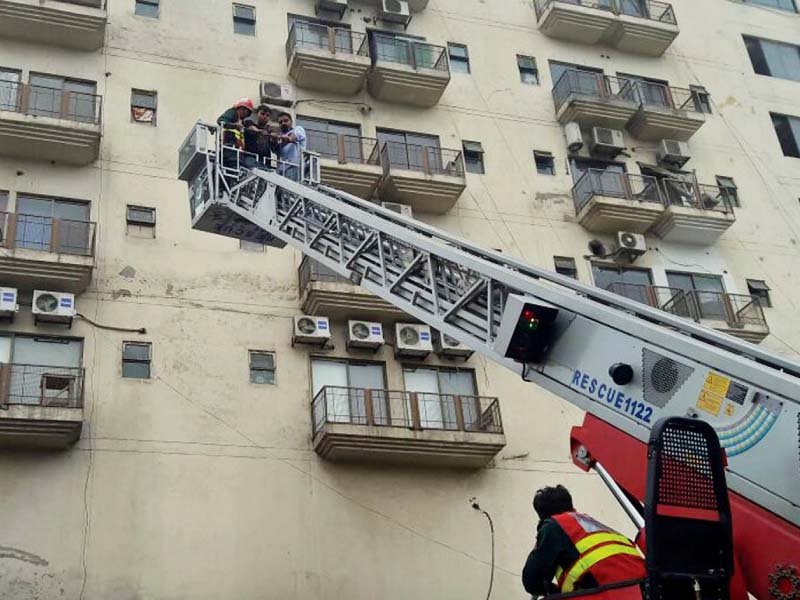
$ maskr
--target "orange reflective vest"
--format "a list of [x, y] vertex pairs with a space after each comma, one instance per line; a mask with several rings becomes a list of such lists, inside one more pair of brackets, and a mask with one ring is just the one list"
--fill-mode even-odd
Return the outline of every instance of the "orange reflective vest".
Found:
[[578, 559], [566, 569], [558, 568], [556, 572], [557, 583], [561, 593], [574, 591], [578, 582], [589, 572], [600, 586], [643, 578], [647, 575], [644, 560], [638, 549], [629, 539], [586, 515], [578, 513], [563, 513], [553, 517], [574, 544], [579, 554]]

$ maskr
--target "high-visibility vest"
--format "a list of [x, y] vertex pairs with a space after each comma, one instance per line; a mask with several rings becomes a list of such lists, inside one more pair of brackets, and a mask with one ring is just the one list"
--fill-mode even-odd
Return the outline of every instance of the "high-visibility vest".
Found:
[[567, 593], [575, 590], [575, 586], [587, 573], [591, 573], [599, 586], [644, 578], [646, 574], [645, 562], [639, 550], [629, 539], [590, 517], [581, 513], [561, 513], [552, 517], [561, 527], [578, 550], [579, 558], [566, 569], [559, 567], [556, 572], [557, 583], [561, 593]]

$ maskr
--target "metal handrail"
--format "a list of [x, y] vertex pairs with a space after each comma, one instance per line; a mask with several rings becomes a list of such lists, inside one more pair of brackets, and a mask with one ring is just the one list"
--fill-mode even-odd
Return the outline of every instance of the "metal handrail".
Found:
[[387, 173], [393, 168], [397, 168], [425, 173], [427, 175], [448, 175], [458, 177], [465, 177], [465, 169], [461, 150], [450, 149], [397, 142], [384, 142], [380, 148], [381, 163]]
[[0, 404], [9, 405], [26, 405], [67, 408], [81, 408], [83, 404], [83, 385], [85, 372], [83, 368], [46, 365], [11, 364], [0, 364]]
[[102, 108], [102, 99], [100, 95], [32, 85], [19, 82], [5, 81], [0, 81], [0, 109], [28, 115], [48, 117], [92, 124], [99, 124], [101, 120]]
[[596, 196], [617, 197], [641, 202], [665, 204], [656, 178], [651, 176], [615, 172], [596, 169], [588, 169], [573, 186], [572, 192], [577, 214]]
[[587, 8], [608, 11], [618, 16], [623, 15], [677, 25], [677, 21], [674, 10], [671, 4], [654, 0], [535, 0], [534, 5], [538, 23], [540, 21], [549, 6], [557, 2]]
[[600, 73], [575, 69], [567, 69], [559, 78], [552, 91], [557, 112], [572, 93], [610, 100], [626, 101], [636, 104], [637, 100], [632, 80], [604, 75]]
[[[407, 65], [416, 69], [424, 68], [450, 72], [446, 47], [435, 45], [424, 42], [405, 39], [399, 39], [390, 35], [372, 33], [372, 61], [374, 65], [377, 61], [390, 62]], [[387, 52], [387, 48], [392, 49]]]
[[341, 424], [383, 427], [401, 427], [419, 430], [440, 430], [500, 434], [504, 433], [498, 398], [468, 395], [441, 394], [334, 386], [324, 386], [312, 400], [311, 407], [314, 434], [318, 433], [326, 424]]
[[88, 221], [66, 219], [0, 211], [0, 246], [9, 249], [22, 248], [57, 253], [84, 256], [94, 256], [96, 223]]
[[699, 184], [689, 181], [672, 178], [662, 178], [659, 182], [666, 205], [671, 206], [680, 206], [707, 211], [734, 215], [734, 210], [729, 197], [723, 188], [717, 185], [709, 184]]
[[340, 163], [369, 164], [377, 165], [380, 161], [377, 139], [367, 137], [323, 132], [306, 129], [306, 136], [308, 149], [317, 153], [323, 158], [335, 160]]
[[658, 107], [698, 113], [702, 113], [702, 108], [697, 101], [696, 94], [690, 89], [677, 87], [655, 82], [643, 81], [636, 81], [632, 83], [636, 99], [641, 107]]
[[296, 48], [306, 48], [326, 50], [333, 54], [346, 54], [370, 57], [366, 34], [341, 27], [335, 27], [307, 21], [293, 21], [287, 38], [286, 47], [287, 63]]

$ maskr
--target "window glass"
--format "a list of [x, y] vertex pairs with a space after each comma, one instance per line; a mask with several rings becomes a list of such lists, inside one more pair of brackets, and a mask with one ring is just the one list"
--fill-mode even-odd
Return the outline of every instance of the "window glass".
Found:
[[451, 71], [455, 72], [466, 73], [470, 73], [470, 66], [467, 46], [460, 44], [448, 43], [448, 47]]
[[0, 67], [0, 110], [18, 110], [18, 104], [17, 102], [21, 75], [20, 71]]
[[158, 17], [159, 0], [135, 0], [135, 14], [141, 16], [156, 18]]
[[534, 151], [534, 157], [537, 173], [544, 175], [555, 175], [555, 161], [553, 156], [550, 152], [540, 151]]
[[274, 385], [276, 381], [275, 378], [275, 356], [273, 352], [249, 351], [250, 382], [259, 385]]
[[577, 268], [575, 259], [570, 257], [554, 256], [555, 271], [560, 274], [577, 280]]
[[144, 342], [123, 342], [122, 357], [122, 376], [125, 378], [149, 379], [151, 375], [151, 344]]
[[484, 174], [485, 172], [483, 156], [484, 152], [482, 146], [479, 142], [474, 142], [464, 141], [462, 144], [465, 166], [467, 172], [478, 174]]
[[771, 8], [793, 12], [797, 12], [796, 6], [793, 0], [745, 0], [743, 2]]
[[242, 35], [256, 36], [256, 19], [255, 8], [247, 5], [233, 4], [233, 15], [234, 33]]
[[517, 63], [521, 81], [526, 84], [531, 85], [539, 85], [539, 74], [536, 59], [533, 57], [521, 55], [517, 55]]
[[800, 119], [793, 117], [773, 113], [771, 116], [774, 128], [784, 155], [797, 158], [800, 158], [800, 145], [798, 141], [800, 137], [796, 134], [800, 134]]
[[650, 270], [592, 263], [592, 270], [595, 286], [604, 289], [612, 291], [633, 299], [643, 301], [645, 291], [642, 287], [652, 285], [652, 278]]
[[790, 44], [746, 36], [744, 39], [755, 73], [775, 77], [796, 80], [800, 80], [800, 47]]

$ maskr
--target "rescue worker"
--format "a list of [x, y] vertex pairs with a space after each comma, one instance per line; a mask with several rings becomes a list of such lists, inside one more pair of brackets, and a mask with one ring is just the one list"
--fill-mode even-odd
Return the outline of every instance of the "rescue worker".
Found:
[[[233, 106], [220, 115], [217, 120], [217, 124], [223, 129], [223, 134], [222, 138], [224, 146], [238, 150], [244, 150], [244, 120], [252, 114], [254, 105], [251, 99], [244, 97], [236, 101]], [[227, 167], [235, 167], [237, 162], [237, 152], [227, 152], [223, 148], [223, 165]]]
[[588, 516], [575, 511], [570, 493], [563, 485], [539, 489], [534, 496], [533, 506], [539, 518], [536, 545], [528, 557], [522, 573], [522, 579], [525, 590], [534, 596], [591, 589], [614, 583], [640, 580], [646, 577], [645, 563], [638, 549], [630, 540], [608, 527]]
[[302, 159], [302, 154], [306, 147], [306, 133], [303, 127], [293, 125], [292, 117], [289, 113], [283, 112], [278, 115], [278, 123], [280, 127], [280, 135], [278, 141], [277, 153], [279, 161], [278, 171], [281, 175], [298, 182], [300, 178], [300, 162]]

